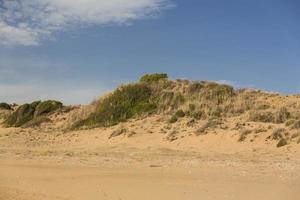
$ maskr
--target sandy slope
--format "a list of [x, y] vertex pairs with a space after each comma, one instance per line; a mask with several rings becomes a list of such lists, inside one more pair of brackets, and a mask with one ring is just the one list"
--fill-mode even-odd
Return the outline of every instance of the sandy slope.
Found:
[[[238, 135], [235, 131], [222, 130], [202, 136], [193, 136], [193, 130], [186, 127], [181, 127], [180, 122], [169, 130], [178, 130], [177, 139], [172, 142], [166, 139], [169, 133], [161, 133], [162, 126], [157, 118], [125, 123], [109, 129], [101, 128], [97, 129], [65, 133], [58, 130], [20, 129], [8, 129], [0, 128], [0, 200], [55, 200], [59, 199], [90, 200], [98, 199], [119, 200], [160, 199], [164, 200], [223, 199], [278, 199], [295, 200], [300, 198], [300, 144], [293, 143], [281, 148], [276, 148], [276, 142], [266, 142], [265, 138], [270, 133], [263, 133], [256, 137], [254, 141], [249, 139], [241, 143], [237, 142]], [[135, 135], [129, 135], [132, 131], [120, 136], [108, 139], [113, 131], [124, 127], [134, 131]]]

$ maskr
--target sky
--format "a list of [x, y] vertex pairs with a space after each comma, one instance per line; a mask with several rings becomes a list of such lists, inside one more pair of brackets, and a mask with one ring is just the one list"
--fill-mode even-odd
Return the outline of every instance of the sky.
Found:
[[210, 80], [230, 84], [237, 88], [248, 87], [286, 94], [300, 93], [300, 0], [294, 0], [107, 0], [0, 0], [0, 101], [22, 103], [29, 102], [39, 99], [56, 99], [68, 104], [87, 104], [102, 94], [110, 91], [120, 84], [135, 81], [144, 73], [165, 72], [173, 79]]

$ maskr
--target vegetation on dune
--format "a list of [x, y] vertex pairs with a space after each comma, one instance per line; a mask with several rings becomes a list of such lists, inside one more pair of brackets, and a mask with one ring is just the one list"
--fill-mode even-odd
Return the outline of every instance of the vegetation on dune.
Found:
[[126, 120], [130, 118], [154, 111], [157, 107], [150, 87], [143, 83], [139, 83], [135, 84], [132, 84], [121, 86], [108, 96], [100, 100], [99, 101], [95, 112], [91, 114], [88, 118], [80, 121], [75, 124], [75, 128], [82, 126], [110, 126]]
[[18, 109], [9, 116], [4, 122], [4, 124], [8, 127], [18, 127], [25, 126], [28, 124], [32, 124], [32, 125], [36, 124], [40, 124], [42, 121], [41, 115], [42, 116], [46, 115], [62, 107], [62, 103], [61, 102], [49, 100], [44, 102], [38, 101], [33, 102], [30, 104], [24, 104], [18, 107]]
[[51, 112], [59, 109], [63, 107], [63, 104], [61, 102], [52, 100], [46, 100], [48, 101], [41, 102], [37, 105], [35, 111], [34, 115], [36, 116], [40, 116], [44, 114], [47, 114]]
[[3, 102], [1, 103], [0, 104], [0, 109], [7, 110], [12, 110], [12, 107], [8, 104]]
[[168, 75], [164, 73], [158, 74], [160, 73], [156, 73], [154, 74], [148, 74], [144, 75], [140, 78], [140, 82], [150, 83], [152, 82], [156, 82], [162, 80], [166, 80], [168, 79]]

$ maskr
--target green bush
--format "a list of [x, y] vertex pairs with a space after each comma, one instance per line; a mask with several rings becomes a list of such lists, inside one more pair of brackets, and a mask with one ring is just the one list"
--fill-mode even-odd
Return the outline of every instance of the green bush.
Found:
[[73, 128], [77, 128], [81, 126], [111, 126], [128, 119], [141, 114], [152, 112], [157, 108], [156, 103], [152, 101], [152, 92], [150, 88], [145, 84], [138, 83], [140, 84], [132, 84], [123, 86], [117, 89], [111, 94], [105, 98], [99, 101], [95, 112], [93, 113], [86, 119], [76, 123]]
[[164, 80], [168, 79], [168, 75], [164, 73], [155, 73], [153, 74], [148, 74], [144, 75], [140, 78], [140, 82], [145, 82], [147, 83], [156, 82], [160, 80]]
[[17, 127], [26, 126], [26, 124], [31, 122], [32, 120], [32, 124], [38, 124], [44, 122], [45, 120], [38, 117], [46, 115], [62, 107], [62, 103], [55, 101], [50, 100], [48, 101], [43, 101], [45, 102], [37, 101], [33, 102], [30, 104], [25, 104], [20, 106], [16, 111], [12, 113], [4, 123], [7, 127]]
[[34, 115], [37, 116], [39, 116], [50, 113], [51, 112], [55, 111], [63, 107], [63, 104], [61, 102], [52, 100], [48, 100], [48, 101], [41, 102], [38, 104], [37, 104]]
[[0, 109], [7, 110], [12, 110], [11, 106], [9, 104], [2, 102], [4, 103], [0, 103]]
[[13, 113], [12, 113], [4, 123], [6, 126], [11, 127], [19, 127], [23, 125], [33, 119], [34, 115], [35, 109], [34, 105], [30, 104], [25, 104], [21, 106]]

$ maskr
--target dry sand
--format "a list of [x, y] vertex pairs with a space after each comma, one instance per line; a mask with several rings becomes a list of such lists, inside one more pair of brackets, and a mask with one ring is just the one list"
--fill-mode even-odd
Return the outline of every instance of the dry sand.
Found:
[[[73, 132], [63, 132], [58, 130], [20, 129], [11, 128], [11, 129], [0, 128], [0, 200], [124, 200], [194, 200], [227, 199], [238, 200], [243, 199], [284, 200], [298, 200], [300, 196], [300, 144], [295, 143], [276, 149], [276, 141], [265, 142], [267, 133], [257, 136], [254, 141], [249, 139], [244, 142], [237, 142], [238, 137], [237, 132], [222, 130], [202, 136], [195, 136], [190, 129], [186, 127], [180, 128], [180, 123], [169, 130], [178, 130], [177, 139], [172, 142], [166, 139], [169, 133], [161, 133], [162, 126], [157, 119], [148, 119], [125, 123], [109, 129], [103, 128]], [[111, 132], [123, 127], [134, 130], [120, 136], [108, 139]]]

